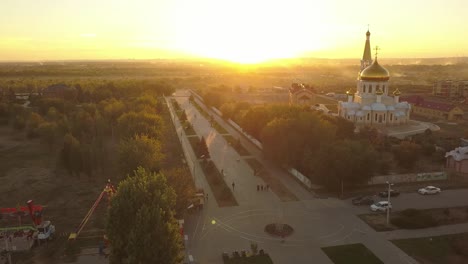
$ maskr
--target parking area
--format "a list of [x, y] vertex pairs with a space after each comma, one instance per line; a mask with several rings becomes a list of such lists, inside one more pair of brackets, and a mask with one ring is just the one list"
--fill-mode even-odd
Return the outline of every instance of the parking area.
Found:
[[[394, 211], [398, 211], [410, 208], [422, 209], [437, 208], [441, 208], [463, 206], [468, 206], [468, 189], [458, 189], [454, 190], [442, 190], [441, 194], [429, 195], [422, 195], [417, 192], [417, 190], [411, 193], [402, 193], [396, 197], [391, 197], [391, 201], [392, 207]], [[352, 205], [352, 198], [346, 200], [346, 203], [353, 207], [354, 214], [360, 214], [367, 213], [371, 212], [369, 205], [359, 205], [361, 206]], [[386, 201], [388, 198], [383, 198], [377, 195], [371, 197], [376, 201]]]

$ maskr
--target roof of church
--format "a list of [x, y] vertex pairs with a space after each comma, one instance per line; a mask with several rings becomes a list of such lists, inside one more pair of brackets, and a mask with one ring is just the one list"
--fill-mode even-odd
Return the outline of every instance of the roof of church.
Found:
[[301, 83], [292, 83], [290, 89], [289, 87], [289, 91], [292, 93], [295, 93], [301, 91], [307, 91], [313, 93], [315, 93], [315, 89], [310, 85]]
[[380, 65], [379, 64], [376, 57], [373, 63], [362, 71], [360, 75], [360, 79], [363, 80], [385, 81], [389, 79], [390, 75], [387, 69], [386, 69]]

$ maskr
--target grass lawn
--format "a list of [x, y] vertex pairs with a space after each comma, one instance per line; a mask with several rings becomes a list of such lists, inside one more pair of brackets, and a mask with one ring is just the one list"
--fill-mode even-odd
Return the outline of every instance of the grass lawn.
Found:
[[218, 206], [222, 207], [233, 206], [237, 206], [238, 204], [232, 192], [230, 187], [225, 183], [223, 175], [219, 171], [211, 160], [199, 162], [202, 169], [218, 204]]
[[240, 258], [231, 258], [224, 260], [224, 264], [273, 264], [273, 262], [267, 253], [264, 255], [259, 255], [251, 256], [244, 258], [238, 257]]
[[339, 246], [327, 247], [322, 248], [326, 255], [336, 264], [375, 264], [384, 263], [379, 259], [367, 248], [361, 243], [356, 244], [342, 245]]
[[[435, 208], [420, 210], [423, 213], [430, 215], [434, 220], [434, 226], [444, 225], [448, 225], [464, 223], [468, 223], [468, 207], [463, 206], [461, 207], [439, 208]], [[371, 213], [369, 214], [365, 214], [359, 215], [360, 218], [377, 231], [387, 231], [399, 229], [404, 229], [392, 224], [388, 226], [386, 224], [386, 213]], [[396, 211], [391, 213], [393, 218], [401, 216], [403, 211]], [[415, 226], [413, 229], [417, 229]]]
[[236, 140], [233, 136], [229, 135], [222, 135], [229, 144], [231, 146], [237, 151], [239, 155], [243, 156], [247, 156], [250, 155], [250, 152], [243, 147], [241, 143]]
[[468, 233], [463, 233], [459, 234], [432, 237], [418, 238], [395, 240], [391, 241], [397, 246], [420, 263], [468, 263]]
[[259, 161], [254, 158], [249, 158], [245, 160], [253, 170], [257, 171], [257, 176], [263, 179], [263, 181], [269, 185], [271, 190], [283, 201], [296, 201], [299, 199], [290, 190], [286, 188], [282, 182], [276, 178], [271, 176], [270, 174]]

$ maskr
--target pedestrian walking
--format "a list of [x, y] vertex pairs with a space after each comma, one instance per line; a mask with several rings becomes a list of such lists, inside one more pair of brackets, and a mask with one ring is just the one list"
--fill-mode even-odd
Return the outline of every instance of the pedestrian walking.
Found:
[[234, 192], [235, 187], [235, 183], [233, 181], [232, 184], [232, 188]]

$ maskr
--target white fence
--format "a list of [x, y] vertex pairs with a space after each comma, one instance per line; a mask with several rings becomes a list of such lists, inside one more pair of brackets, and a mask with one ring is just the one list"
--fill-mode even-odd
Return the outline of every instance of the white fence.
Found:
[[223, 115], [221, 111], [220, 111], [216, 108], [215, 107], [211, 107], [211, 108], [218, 116], [222, 117], [222, 115]]
[[385, 184], [387, 181], [392, 183], [413, 182], [433, 181], [436, 180], [447, 180], [447, 176], [446, 172], [430, 172], [426, 173], [402, 174], [394, 175], [390, 175], [376, 176], [370, 179], [368, 182], [369, 185], [381, 184]]
[[254, 144], [258, 147], [258, 148], [263, 149], [262, 143], [260, 142], [256, 139], [247, 133], [243, 131], [243, 129], [235, 122], [230, 119], [228, 121], [234, 128], [240, 132], [246, 137]]
[[312, 184], [310, 180], [305, 176], [301, 173], [295, 169], [293, 168], [291, 168], [287, 171], [301, 182], [310, 189], [311, 187], [312, 189]]

